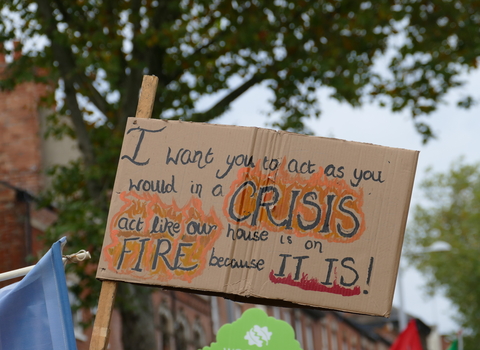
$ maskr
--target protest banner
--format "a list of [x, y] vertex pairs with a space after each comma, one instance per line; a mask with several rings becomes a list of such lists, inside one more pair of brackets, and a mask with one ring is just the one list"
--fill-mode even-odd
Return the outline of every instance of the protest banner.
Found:
[[334, 139], [309, 136], [266, 129], [134, 118], [129, 118], [127, 125], [112, 196], [107, 228], [96, 278], [107, 281], [121, 281], [224, 296], [236, 300], [284, 305], [288, 303], [374, 315], [388, 316], [390, 312], [417, 160], [419, 152]]

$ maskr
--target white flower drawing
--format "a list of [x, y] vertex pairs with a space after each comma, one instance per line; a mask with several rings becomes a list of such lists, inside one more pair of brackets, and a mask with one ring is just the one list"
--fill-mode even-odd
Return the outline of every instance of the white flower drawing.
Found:
[[248, 331], [247, 332], [244, 338], [244, 339], [248, 341], [248, 343], [250, 346], [254, 345], [258, 347], [263, 347], [265, 341], [266, 345], [268, 345], [268, 341], [269, 341], [272, 335], [272, 332], [269, 332], [268, 327], [261, 327], [257, 325], [256, 324], [253, 328]]

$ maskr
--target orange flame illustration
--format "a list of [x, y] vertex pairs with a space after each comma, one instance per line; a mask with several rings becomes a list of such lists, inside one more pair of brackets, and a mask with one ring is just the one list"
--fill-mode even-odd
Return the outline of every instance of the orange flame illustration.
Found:
[[162, 281], [178, 279], [190, 282], [197, 276], [201, 274], [206, 265], [206, 255], [211, 249], [221, 233], [223, 227], [213, 208], [207, 214], [203, 211], [201, 199], [193, 198], [181, 209], [173, 199], [171, 206], [163, 203], [157, 194], [145, 193], [139, 194], [133, 191], [120, 193], [120, 198], [124, 203], [120, 210], [112, 217], [109, 228], [112, 241], [104, 250], [104, 255], [108, 261], [110, 270], [124, 274], [129, 274], [142, 279], [155, 279]]

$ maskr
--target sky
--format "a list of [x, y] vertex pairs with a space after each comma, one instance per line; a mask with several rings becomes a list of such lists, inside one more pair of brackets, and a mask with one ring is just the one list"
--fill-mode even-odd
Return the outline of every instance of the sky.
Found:
[[[480, 117], [480, 106], [474, 106], [469, 110], [459, 109], [455, 103], [458, 97], [464, 97], [468, 93], [480, 98], [480, 72], [476, 71], [465, 77], [467, 84], [463, 87], [452, 91], [446, 98], [446, 103], [441, 105], [427, 120], [437, 137], [423, 146], [421, 137], [415, 130], [409, 113], [392, 113], [386, 108], [382, 108], [372, 105], [366, 105], [361, 108], [354, 109], [345, 104], [341, 104], [329, 98], [326, 91], [320, 93], [321, 98], [322, 114], [319, 119], [311, 119], [306, 123], [316, 136], [331, 137], [352, 141], [371, 143], [384, 146], [416, 150], [420, 152], [411, 204], [410, 216], [412, 216], [414, 205], [422, 202], [422, 193], [418, 187], [424, 178], [427, 168], [431, 168], [435, 172], [446, 172], [454, 161], [462, 157], [469, 163], [480, 162]], [[460, 328], [454, 321], [457, 309], [438, 291], [433, 297], [426, 294], [424, 277], [414, 268], [408, 266], [402, 257], [401, 266], [403, 266], [402, 282], [397, 284], [393, 305], [400, 308], [398, 293], [399, 284], [403, 286], [404, 294], [404, 308], [407, 313], [420, 318], [427, 324], [438, 327], [439, 332], [443, 334], [455, 332]], [[268, 110], [269, 92], [260, 85], [251, 89], [232, 104], [231, 110], [213, 123], [247, 126], [268, 127], [268, 119], [264, 112]], [[206, 100], [205, 107], [210, 103]]]

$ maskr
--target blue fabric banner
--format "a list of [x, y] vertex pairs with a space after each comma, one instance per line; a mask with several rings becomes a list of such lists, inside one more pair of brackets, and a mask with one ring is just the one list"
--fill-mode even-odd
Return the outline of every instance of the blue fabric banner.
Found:
[[76, 345], [71, 310], [69, 301], [64, 268], [62, 260], [62, 248], [66, 241], [65, 237], [52, 245], [50, 249], [27, 275], [19, 282], [0, 289], [0, 350], [77, 350]]

